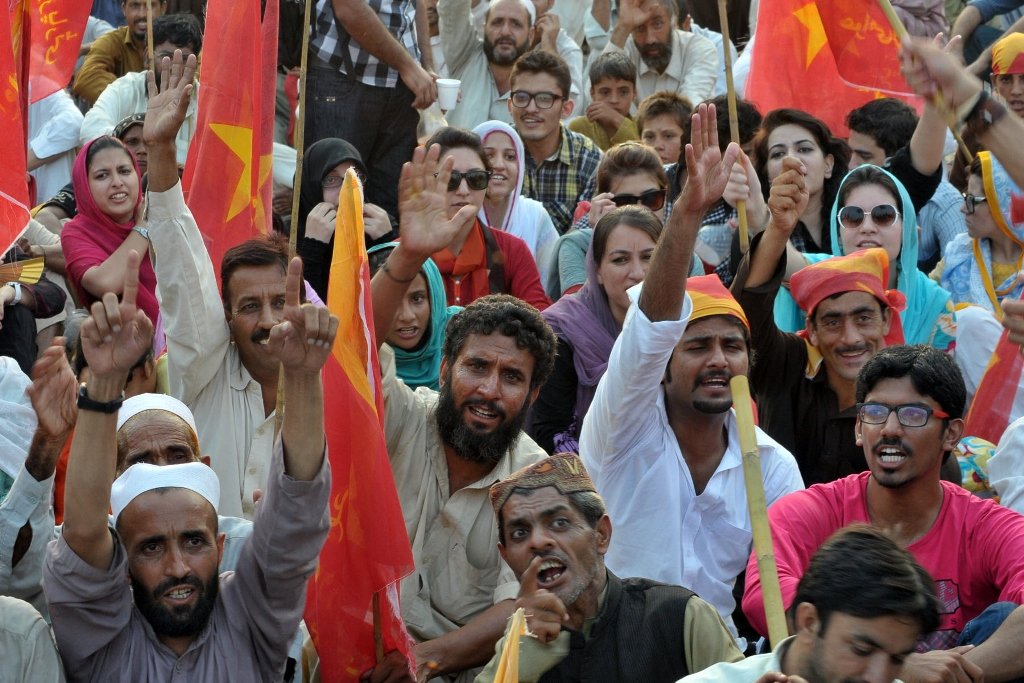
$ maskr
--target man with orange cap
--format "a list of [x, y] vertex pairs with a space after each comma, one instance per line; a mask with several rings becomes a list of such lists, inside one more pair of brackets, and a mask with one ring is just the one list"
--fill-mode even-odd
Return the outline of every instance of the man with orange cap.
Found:
[[998, 40], [992, 47], [992, 69], [991, 80], [992, 86], [1013, 112], [1019, 116], [1024, 117], [1024, 33], [1015, 32], [1007, 35]]
[[[748, 371], [750, 357], [747, 315], [715, 276], [685, 279], [703, 213], [720, 197], [738, 148], [732, 143], [723, 155], [718, 146], [714, 107], [701, 105], [693, 118], [691, 144], [687, 146], [687, 181], [655, 252], [644, 283], [630, 290], [631, 305], [581, 432], [580, 454], [620, 531], [611, 541], [605, 562], [619, 576], [639, 576], [688, 587], [714, 606], [735, 636], [733, 586], [746, 561], [752, 541], [736, 422], [729, 380]], [[768, 504], [803, 485], [795, 462], [787, 451], [761, 431], [757, 435]]]

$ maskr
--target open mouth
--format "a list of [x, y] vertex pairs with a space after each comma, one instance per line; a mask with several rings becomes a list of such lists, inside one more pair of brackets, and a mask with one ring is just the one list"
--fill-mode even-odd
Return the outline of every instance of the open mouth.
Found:
[[565, 564], [556, 559], [552, 558], [546, 560], [542, 563], [537, 575], [538, 586], [543, 587], [549, 586], [557, 582], [563, 575], [566, 570]]
[[399, 338], [406, 339], [411, 339], [417, 336], [419, 331], [419, 327], [415, 326], [410, 327], [404, 327], [396, 329], [396, 334]]
[[888, 446], [881, 446], [876, 449], [878, 460], [881, 464], [891, 466], [900, 464], [906, 460], [908, 456], [902, 449], [897, 446], [886, 445]]
[[498, 412], [490, 410], [479, 404], [469, 405], [468, 408], [469, 412], [475, 416], [485, 420], [490, 420], [497, 419], [499, 416]]

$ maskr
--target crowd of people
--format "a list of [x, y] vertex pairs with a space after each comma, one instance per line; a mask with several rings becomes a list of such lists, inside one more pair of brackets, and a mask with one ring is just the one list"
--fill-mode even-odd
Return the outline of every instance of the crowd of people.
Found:
[[[217, 265], [182, 189], [181, 170], [197, 130], [205, 2], [96, 0], [72, 81], [30, 109], [27, 158], [36, 194], [32, 220], [4, 261], [29, 263], [0, 288], [0, 681], [133, 681], [500, 681], [505, 652], [517, 648], [519, 681], [936, 682], [1024, 681], [1024, 380], [1024, 190], [1024, 27], [982, 25], [1020, 2], [893, 0], [911, 35], [901, 45], [902, 74], [924, 108], [881, 97], [848, 112], [843, 138], [812, 113], [791, 107], [762, 112], [741, 97], [730, 143], [725, 63], [748, 58], [758, 4], [732, 37], [696, 22], [708, 16], [695, 0], [316, 0], [306, 36], [299, 1], [281, 0], [272, 231], [231, 246]], [[358, 179], [383, 401], [383, 435], [415, 569], [396, 586], [411, 650], [383, 652], [364, 671], [335, 672], [322, 666], [316, 647], [344, 650], [348, 643], [313, 641], [303, 620], [307, 587], [331, 528], [331, 460], [324, 429], [324, 365], [343, 336], [327, 302], [345, 178]], [[751, 521], [767, 517], [784, 615], [774, 614]], [[763, 493], [748, 490], [741, 439], [751, 412]], [[440, 109], [437, 78], [461, 82], [455, 106]], [[950, 116], [972, 154], [946, 153]], [[735, 405], [730, 381], [749, 378], [752, 405]], [[304, 111], [294, 107], [295, 80], [306, 90]], [[296, 146], [302, 147], [301, 182], [295, 186]], [[789, 637], [768, 640], [781, 617]], [[308, 39], [308, 69], [296, 67]]]

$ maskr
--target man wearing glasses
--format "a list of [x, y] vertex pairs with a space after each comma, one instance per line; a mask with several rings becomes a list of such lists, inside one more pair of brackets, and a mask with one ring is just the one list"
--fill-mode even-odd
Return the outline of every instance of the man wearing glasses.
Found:
[[[958, 486], [940, 480], [940, 469], [962, 434], [966, 394], [961, 374], [950, 356], [927, 346], [897, 346], [881, 350], [863, 366], [856, 381], [856, 442], [862, 448], [870, 470], [786, 496], [768, 511], [784, 605], [788, 608], [813, 553], [835, 531], [851, 523], [866, 522], [877, 527], [910, 552], [934, 579], [940, 602], [939, 628], [924, 638], [918, 652], [907, 657], [901, 678], [908, 680], [1007, 681], [1024, 676], [1024, 663], [1019, 648], [1024, 639], [1024, 562], [1024, 517], [989, 500], [979, 499]], [[761, 589], [754, 557], [747, 568], [743, 608], [752, 625], [765, 634], [766, 628]]]
[[508, 105], [517, 131], [522, 139], [526, 152], [526, 172], [522, 194], [544, 203], [559, 234], [567, 233], [572, 224], [577, 202], [590, 199], [594, 192], [596, 170], [601, 158], [601, 150], [589, 138], [569, 130], [560, 120], [571, 116], [574, 106], [569, 97], [571, 78], [568, 66], [560, 57], [535, 49], [523, 55], [513, 66], [511, 78], [511, 93]]

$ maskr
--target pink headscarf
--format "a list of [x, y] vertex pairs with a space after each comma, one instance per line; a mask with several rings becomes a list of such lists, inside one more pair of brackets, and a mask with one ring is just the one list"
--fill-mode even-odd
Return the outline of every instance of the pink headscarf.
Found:
[[[77, 155], [73, 168], [72, 177], [78, 214], [64, 226], [61, 235], [61, 244], [65, 256], [67, 276], [75, 290], [81, 305], [87, 307], [99, 299], [86, 291], [82, 285], [82, 279], [86, 271], [95, 266], [101, 265], [121, 245], [131, 232], [134, 225], [134, 218], [127, 223], [118, 223], [100, 209], [94, 198], [90, 187], [86, 160], [93, 145], [103, 139], [113, 139], [127, 152], [132, 161], [136, 175], [140, 180], [140, 188], [135, 208], [142, 202], [141, 175], [134, 155], [117, 140], [107, 135], [88, 142]], [[136, 303], [156, 325], [159, 307], [155, 294], [156, 277], [147, 251], [143, 256], [140, 268], [140, 285]]]

